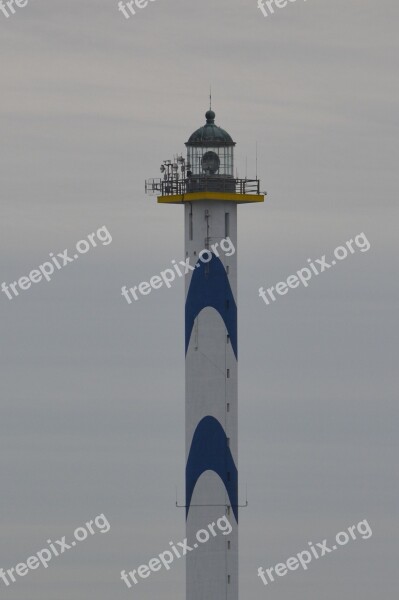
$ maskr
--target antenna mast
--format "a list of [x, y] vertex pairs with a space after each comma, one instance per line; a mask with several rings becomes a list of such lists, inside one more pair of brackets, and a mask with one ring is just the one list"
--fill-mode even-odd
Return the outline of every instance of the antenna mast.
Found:
[[256, 140], [256, 180], [258, 177], [258, 148], [258, 143]]

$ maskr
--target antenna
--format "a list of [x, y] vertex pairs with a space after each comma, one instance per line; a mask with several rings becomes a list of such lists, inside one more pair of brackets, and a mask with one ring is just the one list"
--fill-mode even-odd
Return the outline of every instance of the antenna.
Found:
[[212, 108], [212, 93], [211, 84], [210, 86], [210, 93], [209, 97], [210, 101], [210, 111]]
[[247, 179], [247, 157], [246, 155], [245, 164], [245, 179]]
[[258, 143], [256, 140], [256, 180], [258, 177], [257, 175], [258, 171]]

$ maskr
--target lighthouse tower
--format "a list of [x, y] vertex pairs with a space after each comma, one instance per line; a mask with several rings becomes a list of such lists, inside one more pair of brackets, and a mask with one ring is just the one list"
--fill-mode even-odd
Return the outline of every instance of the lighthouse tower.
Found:
[[[172, 161], [165, 161], [161, 168], [163, 179], [146, 181], [146, 192], [158, 194], [158, 202], [164, 204], [179, 204], [184, 206], [185, 239], [185, 258], [193, 268], [185, 277], [185, 323], [186, 387], [185, 410], [186, 436], [186, 499], [185, 503], [187, 542], [193, 549], [186, 556], [186, 600], [238, 600], [238, 415], [237, 376], [238, 340], [237, 331], [237, 205], [264, 201], [264, 196], [259, 193], [259, 179], [238, 179], [234, 177], [234, 141], [227, 132], [215, 124], [215, 113], [210, 109], [206, 114], [206, 123], [192, 134], [186, 144], [188, 157], [178, 156]], [[215, 523], [224, 515], [233, 528], [222, 535]], [[207, 543], [204, 532], [197, 537], [200, 530], [208, 530], [213, 523], [216, 536], [211, 534]]]

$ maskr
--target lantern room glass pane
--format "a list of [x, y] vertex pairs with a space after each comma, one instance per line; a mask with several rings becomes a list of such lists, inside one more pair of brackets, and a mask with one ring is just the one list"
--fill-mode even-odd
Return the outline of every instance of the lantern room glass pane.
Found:
[[233, 150], [233, 146], [188, 146], [187, 153], [187, 159], [190, 165], [190, 169], [193, 175], [209, 176], [216, 177], [214, 176], [234, 177]]

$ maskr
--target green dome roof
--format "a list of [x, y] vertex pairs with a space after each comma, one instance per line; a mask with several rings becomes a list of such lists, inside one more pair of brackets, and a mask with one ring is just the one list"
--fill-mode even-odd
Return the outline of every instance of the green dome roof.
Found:
[[190, 137], [186, 145], [195, 146], [193, 145], [210, 146], [234, 146], [235, 143], [229, 134], [221, 128], [215, 125], [214, 121], [215, 119], [215, 114], [212, 110], [206, 111], [206, 124], [202, 127], [196, 130]]

